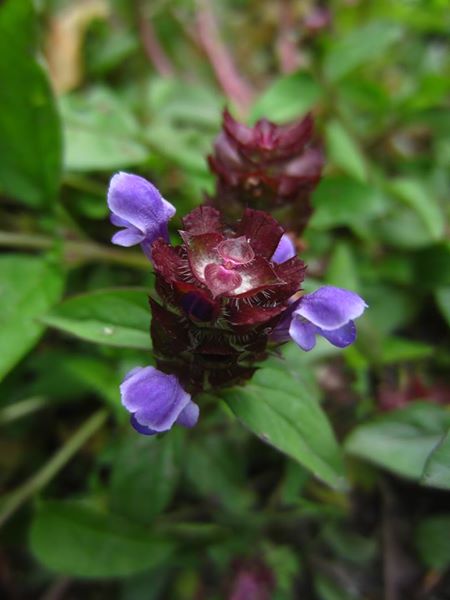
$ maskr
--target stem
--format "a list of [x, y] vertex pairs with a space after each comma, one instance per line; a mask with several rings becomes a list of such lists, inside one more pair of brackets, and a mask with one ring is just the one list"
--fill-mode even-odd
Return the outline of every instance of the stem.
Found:
[[241, 111], [245, 114], [251, 104], [253, 96], [253, 91], [249, 84], [239, 74], [236, 68], [232, 57], [227, 47], [221, 38], [219, 28], [213, 10], [211, 3], [207, 0], [197, 0], [197, 12], [196, 19], [197, 31], [199, 42], [208, 58], [217, 79], [225, 94], [230, 100], [234, 101]]
[[[93, 242], [85, 241], [72, 241], [62, 240], [64, 249], [64, 255], [68, 262], [75, 262], [78, 260], [82, 260], [86, 262], [100, 262], [113, 263], [147, 270], [149, 267], [149, 262], [146, 257], [137, 253], [127, 252], [106, 247]], [[51, 238], [38, 234], [8, 233], [10, 232], [0, 231], [0, 246], [17, 248], [47, 250], [54, 246], [55, 240]]]
[[37, 397], [39, 396], [26, 399], [7, 406], [0, 411], [0, 425], [19, 419], [32, 413], [38, 410], [46, 405], [48, 401], [45, 397]]
[[74, 455], [99, 428], [103, 425], [108, 416], [108, 411], [104, 408], [95, 413], [86, 421], [81, 426], [47, 463], [22, 485], [7, 496], [3, 501], [0, 511], [0, 527], [30, 498], [46, 486], [55, 476], [69, 461]]
[[159, 75], [163, 77], [171, 77], [175, 75], [175, 70], [168, 56], [164, 50], [157, 36], [155, 29], [151, 20], [144, 15], [142, 9], [139, 12], [138, 19], [139, 31], [141, 42], [144, 48], [147, 57]]

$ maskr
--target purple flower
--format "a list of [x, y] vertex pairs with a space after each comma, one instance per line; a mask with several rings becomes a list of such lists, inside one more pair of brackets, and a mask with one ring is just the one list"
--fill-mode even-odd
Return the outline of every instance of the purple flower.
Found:
[[199, 407], [191, 399], [191, 395], [184, 391], [175, 375], [167, 375], [152, 366], [135, 368], [127, 374], [120, 387], [122, 403], [131, 414], [131, 424], [138, 432], [147, 435], [153, 435], [157, 433], [168, 431], [176, 423], [186, 427], [193, 427], [197, 422], [199, 414]]
[[273, 263], [274, 262], [278, 264], [282, 263], [288, 260], [297, 255], [297, 253], [294, 244], [289, 236], [285, 233], [281, 238], [277, 247], [271, 259]]
[[363, 299], [355, 293], [347, 290], [331, 286], [325, 286], [310, 294], [303, 296], [298, 302], [292, 313], [292, 318], [289, 328], [289, 335], [303, 350], [308, 351], [316, 345], [316, 335], [321, 335], [335, 346], [343, 348], [354, 342], [356, 337], [356, 328], [353, 320], [361, 316], [367, 306]]
[[168, 241], [168, 221], [172, 218], [176, 211], [173, 205], [166, 201], [161, 195], [155, 186], [140, 176], [120, 172], [112, 177], [109, 188], [107, 200], [111, 213], [111, 221], [114, 225], [125, 228], [116, 233], [111, 240], [115, 244], [127, 247], [140, 244], [147, 257], [151, 260], [151, 245], [153, 241], [161, 237]]

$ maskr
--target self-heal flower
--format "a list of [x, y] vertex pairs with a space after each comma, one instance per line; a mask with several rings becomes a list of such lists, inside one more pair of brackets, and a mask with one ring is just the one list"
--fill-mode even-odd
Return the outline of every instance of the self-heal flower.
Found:
[[131, 423], [138, 432], [147, 435], [153, 435], [157, 433], [168, 431], [176, 423], [186, 427], [192, 427], [196, 424], [199, 414], [199, 407], [191, 400], [191, 396], [183, 389], [175, 375], [167, 375], [152, 366], [135, 368], [127, 374], [120, 387], [122, 403], [131, 414]]
[[343, 348], [354, 342], [356, 338], [356, 328], [353, 320], [362, 315], [367, 305], [359, 295], [351, 291], [331, 286], [325, 286], [310, 294], [303, 296], [295, 306], [289, 328], [289, 335], [303, 350], [308, 351], [316, 345], [316, 335], [321, 335], [336, 347]]
[[151, 252], [150, 248], [153, 241], [159, 238], [168, 239], [168, 222], [176, 212], [175, 207], [163, 198], [155, 186], [140, 176], [119, 172], [111, 179], [107, 199], [109, 208], [111, 212], [111, 221], [115, 226], [124, 227], [113, 236], [112, 243], [127, 247], [140, 244], [147, 257], [151, 260]]
[[211, 206], [200, 206], [183, 218], [182, 244], [174, 246], [157, 239], [152, 246], [153, 263], [156, 273], [156, 292], [151, 299], [152, 320], [151, 333], [158, 368], [176, 374], [185, 389], [193, 393], [243, 382], [253, 374], [256, 362], [265, 358], [270, 334], [290, 305], [290, 298], [300, 290], [305, 268], [289, 239], [284, 237], [284, 230], [274, 218], [261, 211], [246, 209], [241, 219], [234, 223], [225, 223], [220, 212]]

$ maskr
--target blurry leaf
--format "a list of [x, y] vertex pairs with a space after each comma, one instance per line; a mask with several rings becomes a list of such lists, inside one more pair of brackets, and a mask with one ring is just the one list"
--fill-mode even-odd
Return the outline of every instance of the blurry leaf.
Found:
[[121, 380], [120, 374], [113, 364], [109, 361], [92, 356], [81, 356], [72, 354], [65, 358], [63, 368], [66, 377], [69, 376], [74, 378], [83, 384], [89, 389], [94, 391], [100, 398], [104, 399], [107, 403], [118, 415], [121, 421], [126, 418], [126, 414], [120, 401], [119, 387]]
[[356, 268], [354, 255], [350, 244], [343, 242], [338, 242], [335, 247], [326, 272], [325, 279], [328, 284], [349, 289], [357, 293], [359, 289], [358, 273]]
[[234, 447], [224, 439], [216, 436], [207, 436], [203, 435], [199, 443], [191, 440], [188, 447], [186, 462], [187, 473], [192, 487], [197, 490], [208, 499], [225, 507], [231, 512], [244, 511], [249, 508], [252, 499], [250, 491], [246, 484], [243, 465], [244, 462]]
[[345, 488], [345, 478], [341, 454], [329, 422], [311, 388], [306, 384], [299, 372], [296, 376], [285, 371], [281, 372], [272, 366], [273, 362], [282, 362], [274, 359], [263, 366], [254, 376], [250, 383], [243, 387], [225, 390], [222, 395], [232, 410], [243, 423], [248, 428], [264, 441], [298, 461], [320, 479], [332, 487], [339, 489]]
[[[450, 426], [450, 413], [443, 408], [430, 403], [420, 402], [415, 402], [403, 409], [391, 412], [359, 426], [349, 435], [345, 443], [345, 447], [348, 453], [352, 454], [402, 476], [420, 481], [428, 458]], [[427, 486], [429, 481], [423, 481]]]
[[72, 297], [66, 300], [57, 306], [41, 320], [48, 325], [85, 340], [102, 344], [147, 350], [151, 348], [151, 342], [149, 330], [150, 324], [150, 311], [148, 305], [148, 291], [144, 289], [122, 289], [118, 288], [97, 291]]
[[25, 255], [11, 255], [0, 256], [0, 301], [2, 308], [0, 315], [0, 379], [33, 347], [45, 329], [38, 320], [61, 296], [63, 289], [63, 276], [56, 266], [52, 265], [44, 259]]
[[314, 194], [313, 199], [315, 211], [310, 222], [310, 226], [322, 230], [345, 225], [353, 227], [357, 227], [383, 214], [386, 209], [386, 201], [377, 189], [349, 178], [343, 177], [329, 177], [322, 180]]
[[127, 106], [110, 89], [97, 87], [83, 93], [68, 95], [60, 99], [61, 112], [63, 117], [65, 150], [64, 155], [64, 165], [67, 170], [81, 171], [98, 170], [110, 170], [140, 164], [147, 160], [149, 153], [148, 148], [142, 143], [140, 127], [134, 116]]
[[336, 522], [332, 522], [325, 525], [322, 532], [322, 536], [327, 545], [330, 546], [334, 554], [356, 565], [363, 565], [376, 558], [377, 550], [377, 544], [375, 539], [361, 535]]
[[446, 320], [450, 328], [450, 286], [446, 286], [448, 287], [443, 287], [436, 290], [435, 295], [436, 293], [436, 300], [442, 314]]
[[414, 268], [416, 280], [420, 282], [421, 287], [427, 289], [446, 286], [450, 286], [450, 242], [446, 241], [422, 250], [415, 254]]
[[298, 72], [293, 74], [281, 77], [274, 82], [262, 95], [253, 106], [250, 119], [252, 122], [263, 117], [278, 122], [283, 122], [297, 119], [312, 108], [319, 100], [322, 94], [322, 91], [319, 85], [309, 74], [302, 72]]
[[393, 336], [392, 335], [387, 337], [383, 340], [380, 359], [385, 364], [409, 361], [415, 361], [426, 358], [433, 355], [434, 351], [434, 347], [424, 343]]
[[197, 130], [193, 128], [181, 129], [174, 126], [163, 121], [159, 121], [146, 128], [145, 134], [148, 141], [153, 147], [170, 161], [189, 171], [202, 174], [208, 172], [207, 165], [206, 156], [211, 149], [212, 141], [212, 137], [206, 137]]
[[[264, 549], [264, 558], [267, 565], [276, 576], [275, 589], [269, 600], [291, 600], [293, 597], [292, 593], [295, 580], [298, 579], [302, 569], [298, 554], [289, 546], [271, 545], [267, 545]], [[260, 599], [265, 596], [264, 591]]]
[[380, 283], [363, 287], [361, 293], [371, 309], [366, 312], [364, 319], [367, 325], [377, 332], [384, 336], [389, 333], [407, 323], [413, 318], [419, 307], [419, 297], [411, 298], [410, 291]]
[[180, 441], [183, 431], [177, 430], [158, 438], [142, 436], [132, 432], [122, 440], [112, 471], [109, 489], [110, 489], [111, 510], [136, 522], [149, 523], [168, 506], [174, 493], [179, 473], [180, 455]]
[[25, 0], [20, 2], [9, 0], [0, 5], [0, 79], [3, 83], [0, 87], [0, 193], [22, 201], [34, 207], [50, 206], [56, 199], [60, 181], [62, 147], [60, 123], [52, 92], [44, 70], [33, 58], [34, 52], [34, 29], [35, 17], [31, 1]]
[[32, 552], [38, 561], [52, 571], [77, 577], [113, 578], [143, 571], [165, 562], [173, 552], [172, 543], [138, 526], [98, 512], [75, 502], [62, 502], [54, 501], [41, 504], [32, 524], [30, 542]]
[[444, 514], [425, 518], [419, 525], [415, 534], [415, 545], [423, 562], [427, 567], [440, 570], [445, 570], [450, 563], [450, 515]]
[[292, 460], [288, 460], [285, 465], [285, 471], [282, 479], [279, 485], [279, 495], [280, 503], [289, 505], [298, 502], [301, 497], [301, 492], [310, 478], [309, 472], [297, 462]]
[[396, 248], [411, 250], [421, 248], [430, 244], [435, 241], [419, 215], [405, 207], [394, 207], [389, 213], [388, 218], [383, 219], [378, 222], [374, 223], [374, 234], [381, 242]]
[[188, 124], [192, 126], [201, 127], [217, 132], [220, 126], [221, 114], [224, 104], [224, 99], [213, 89], [198, 83], [192, 84], [174, 79], [162, 78], [154, 78], [151, 82], [149, 93], [149, 99], [152, 115], [159, 123], [163, 121], [171, 123], [180, 127]]
[[439, 442], [427, 459], [422, 476], [422, 482], [426, 485], [433, 487], [445, 489], [450, 489], [450, 429]]
[[445, 221], [442, 213], [432, 194], [426, 190], [421, 182], [413, 179], [399, 178], [390, 183], [390, 189], [402, 200], [416, 212], [423, 222], [429, 232], [432, 239], [436, 241], [443, 236], [445, 225]]
[[367, 64], [381, 56], [387, 51], [392, 44], [399, 40], [401, 34], [401, 30], [397, 25], [386, 22], [372, 22], [364, 26], [356, 28], [348, 33], [345, 37], [333, 42], [329, 47], [323, 65], [325, 76], [332, 82], [337, 82], [356, 68], [363, 65], [367, 67]]
[[363, 182], [367, 181], [367, 170], [364, 158], [358, 146], [339, 121], [333, 120], [326, 125], [326, 134], [328, 154], [331, 162], [356, 179]]
[[340, 585], [329, 577], [323, 574], [319, 573], [314, 576], [314, 587], [319, 599], [322, 600], [356, 600], [355, 595], [345, 589]]

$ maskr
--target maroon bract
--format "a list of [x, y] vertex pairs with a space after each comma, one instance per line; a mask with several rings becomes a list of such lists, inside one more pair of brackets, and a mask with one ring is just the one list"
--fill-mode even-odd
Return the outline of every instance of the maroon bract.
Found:
[[151, 299], [153, 317], [151, 331], [158, 368], [165, 372], [176, 374], [185, 389], [192, 392], [234, 383], [249, 378], [254, 371], [255, 362], [263, 358], [270, 335], [289, 305], [288, 301], [300, 288], [305, 268], [303, 262], [294, 256], [280, 264], [271, 260], [284, 233], [283, 228], [269, 215], [258, 210], [246, 209], [242, 218], [233, 228], [222, 224], [220, 212], [213, 207], [203, 206], [193, 211], [183, 219], [184, 230], [180, 232], [183, 244], [173, 247], [161, 238], [152, 244], [152, 257], [156, 275], [157, 296]]
[[312, 145], [314, 119], [310, 114], [301, 120], [292, 124], [279, 126], [265, 119], [259, 120], [254, 127], [248, 127], [234, 120], [229, 112], [225, 111], [223, 117], [223, 126], [214, 146], [214, 153], [208, 158], [210, 167], [217, 177], [217, 184], [215, 194], [209, 198], [209, 202], [220, 209], [227, 216], [238, 217], [248, 207], [274, 212], [285, 227], [295, 228], [296, 233], [300, 233], [306, 225], [311, 213], [310, 196], [320, 179], [324, 160], [320, 149]]

